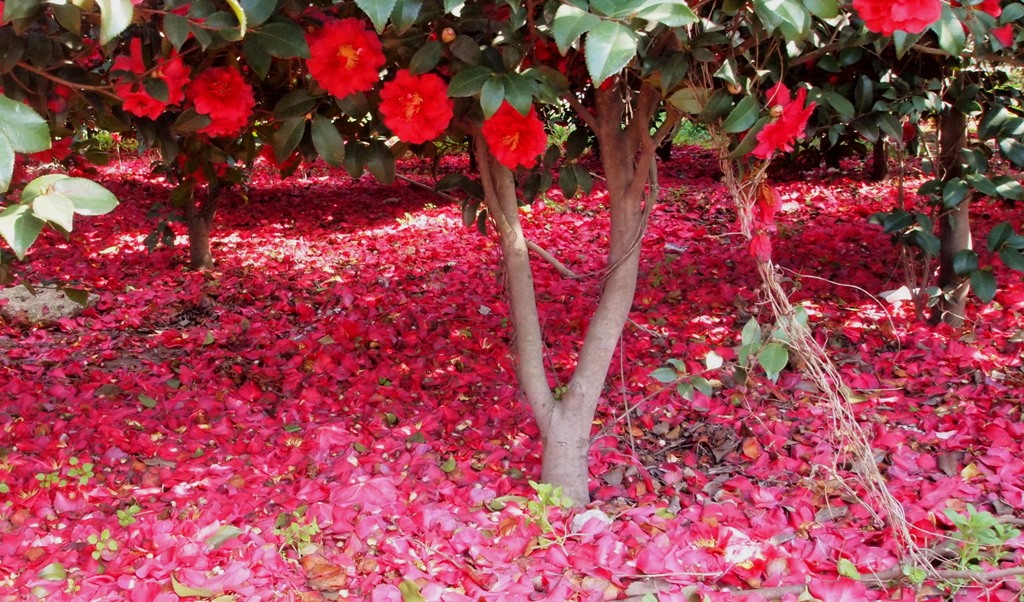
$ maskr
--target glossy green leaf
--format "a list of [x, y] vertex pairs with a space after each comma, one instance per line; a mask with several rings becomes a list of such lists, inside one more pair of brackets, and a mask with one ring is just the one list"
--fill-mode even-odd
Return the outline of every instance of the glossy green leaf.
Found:
[[998, 140], [998, 146], [1001, 154], [1006, 158], [1012, 162], [1015, 166], [1020, 167], [1024, 166], [1024, 144], [1014, 139], [1006, 137]]
[[666, 367], [662, 367], [651, 372], [649, 376], [660, 383], [666, 384], [674, 382], [678, 379], [680, 375], [674, 368]]
[[395, 160], [389, 148], [382, 141], [374, 141], [369, 147], [366, 159], [366, 165], [371, 174], [381, 183], [387, 185], [391, 185], [395, 179]]
[[813, 15], [821, 19], [830, 19], [835, 18], [839, 13], [837, 0], [803, 0], [804, 7]]
[[418, 584], [411, 580], [404, 580], [397, 586], [402, 596], [402, 602], [426, 602], [426, 599], [421, 592]]
[[114, 39], [129, 26], [133, 17], [133, 5], [131, 0], [95, 0], [101, 11], [100, 43], [104, 45]]
[[971, 191], [966, 181], [960, 178], [953, 178], [943, 185], [942, 196], [943, 206], [948, 209], [956, 207], [966, 199]]
[[832, 107], [841, 119], [852, 119], [856, 113], [854, 106], [847, 98], [835, 92], [827, 91], [821, 94], [822, 100]]
[[42, 229], [44, 222], [33, 215], [31, 209], [28, 205], [19, 204], [10, 206], [0, 212], [0, 234], [11, 248], [19, 259], [23, 259], [28, 250], [38, 237]]
[[3, 4], [2, 17], [2, 23], [6, 24], [12, 21], [26, 18], [31, 16], [44, 4], [37, 0], [9, 0]]
[[299, 88], [289, 92], [279, 99], [273, 109], [273, 115], [276, 120], [285, 120], [305, 116], [314, 110], [320, 98], [310, 95], [306, 88]]
[[578, 183], [571, 165], [562, 165], [559, 171], [559, 186], [565, 199], [570, 199], [574, 197], [578, 191]]
[[27, 105], [0, 95], [0, 133], [9, 143], [12, 150], [18, 153], [31, 153], [43, 151], [49, 149], [51, 144], [49, 128], [45, 120]]
[[181, 49], [190, 34], [190, 25], [189, 21], [186, 17], [168, 12], [163, 18], [163, 31], [166, 38], [173, 46], [177, 50]]
[[600, 86], [606, 79], [622, 70], [636, 56], [637, 48], [637, 37], [633, 31], [621, 24], [613, 21], [602, 21], [593, 27], [586, 35], [585, 54], [586, 64], [594, 86]]
[[439, 40], [430, 41], [423, 45], [415, 52], [410, 60], [409, 68], [410, 72], [417, 75], [429, 72], [437, 66], [443, 55], [444, 47]]
[[1024, 272], [1024, 254], [1017, 250], [1007, 247], [1000, 250], [998, 254], [1003, 264], [1010, 269], [1020, 272]]
[[224, 543], [241, 535], [245, 531], [233, 525], [222, 525], [218, 530], [205, 541], [206, 545], [215, 550], [221, 547]]
[[31, 203], [32, 211], [37, 218], [51, 223], [61, 228], [66, 232], [71, 232], [73, 228], [73, 219], [75, 211], [74, 203], [68, 198], [58, 193], [50, 193], [35, 198]]
[[636, 17], [671, 28], [684, 27], [697, 21], [698, 19], [695, 13], [685, 4], [681, 2], [670, 1], [668, 2], [661, 2], [637, 12]]
[[485, 119], [491, 117], [500, 107], [505, 97], [504, 83], [501, 79], [491, 78], [484, 82], [483, 86], [480, 92], [480, 101]]
[[729, 114], [721, 125], [723, 131], [729, 133], [737, 133], [745, 131], [749, 129], [757, 122], [760, 112], [760, 106], [756, 98], [752, 95], [747, 95], [739, 101], [736, 106]]
[[973, 250], [967, 249], [963, 249], [956, 253], [953, 258], [952, 265], [955, 274], [960, 275], [965, 275], [977, 270], [979, 266], [979, 260], [978, 256]]
[[476, 94], [480, 93], [485, 83], [493, 79], [495, 74], [492, 70], [486, 67], [479, 66], [476, 66], [463, 69], [456, 74], [449, 83], [448, 92], [449, 97], [455, 98], [472, 96]]
[[1010, 176], [1000, 176], [992, 179], [998, 193], [1001, 197], [1018, 201], [1024, 201], [1024, 188], [1019, 181]]
[[391, 21], [397, 33], [402, 34], [415, 24], [419, 17], [423, 2], [422, 0], [397, 0], [391, 16]]
[[246, 39], [252, 39], [254, 44], [258, 44], [269, 54], [274, 57], [283, 59], [296, 58], [310, 58], [309, 50], [304, 31], [299, 25], [293, 22], [275, 22], [266, 23], [261, 27], [250, 32]]
[[560, 51], [565, 54], [574, 43], [578, 40], [580, 36], [588, 32], [601, 22], [600, 18], [571, 4], [561, 4], [555, 14], [552, 24], [552, 35]]
[[929, 28], [935, 32], [938, 37], [939, 47], [948, 54], [955, 57], [960, 55], [966, 47], [967, 41], [967, 37], [962, 24], [948, 4], [942, 3], [942, 15], [940, 19]]
[[239, 0], [240, 5], [243, 10], [247, 20], [247, 26], [253, 28], [258, 27], [267, 21], [272, 15], [277, 5], [277, 0]]
[[311, 134], [314, 147], [320, 157], [330, 165], [337, 167], [342, 166], [344, 159], [344, 141], [341, 135], [330, 119], [321, 115], [315, 115], [311, 124]]
[[997, 291], [997, 285], [995, 277], [991, 270], [975, 270], [970, 275], [970, 281], [971, 289], [974, 293], [983, 303], [987, 303], [993, 299]]
[[744, 326], [741, 332], [741, 344], [745, 346], [750, 345], [758, 345], [761, 341], [761, 329], [759, 324], [756, 319], [751, 317]]
[[110, 191], [96, 182], [85, 178], [67, 177], [53, 183], [51, 189], [53, 193], [59, 194], [71, 200], [74, 206], [74, 212], [79, 215], [88, 216], [95, 216], [107, 214], [118, 206], [118, 201], [115, 195]]
[[298, 146], [304, 136], [306, 121], [304, 117], [295, 117], [281, 122], [278, 128], [274, 133], [272, 143], [275, 158], [280, 164], [288, 159]]
[[502, 79], [504, 90], [504, 99], [512, 105], [516, 110], [525, 115], [533, 105], [533, 93], [538, 88], [534, 79], [516, 73], [505, 74]]
[[382, 33], [395, 6], [397, 0], [355, 0], [356, 5], [368, 16], [375, 27], [378, 34]]
[[6, 138], [0, 137], [0, 193], [5, 193], [11, 185], [16, 156], [15, 152]]
[[1004, 245], [1014, 233], [1013, 228], [1009, 222], [1001, 222], [992, 228], [987, 238], [987, 248], [990, 253], [994, 253]]
[[172, 127], [179, 132], [186, 133], [195, 132], [209, 125], [212, 121], [208, 115], [200, 114], [193, 108], [188, 108], [181, 113], [175, 121]]

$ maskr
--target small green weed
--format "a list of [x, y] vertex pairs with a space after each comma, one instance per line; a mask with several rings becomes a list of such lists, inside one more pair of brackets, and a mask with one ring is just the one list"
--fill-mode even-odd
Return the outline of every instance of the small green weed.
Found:
[[93, 546], [94, 550], [91, 555], [93, 559], [98, 560], [102, 559], [109, 560], [115, 556], [120, 547], [119, 543], [114, 539], [108, 529], [104, 529], [98, 534], [92, 534], [87, 537], [87, 543]]
[[320, 529], [315, 518], [307, 522], [303, 520], [308, 507], [303, 505], [291, 513], [281, 512], [275, 523], [274, 534], [284, 539], [279, 551], [283, 556], [288, 548], [293, 549], [300, 557], [314, 553], [320, 546], [313, 541], [320, 534]]
[[986, 511], [978, 512], [973, 505], [968, 504], [966, 517], [950, 509], [946, 509], [945, 514], [957, 529], [951, 537], [957, 545], [959, 556], [956, 560], [958, 570], [980, 570], [983, 563], [998, 563], [1004, 555], [1003, 545], [1008, 541], [1020, 535], [1020, 530], [1002, 522], [994, 515]]
[[119, 524], [123, 527], [127, 527], [137, 522], [136, 516], [143, 509], [137, 504], [133, 504], [130, 506], [116, 512]]

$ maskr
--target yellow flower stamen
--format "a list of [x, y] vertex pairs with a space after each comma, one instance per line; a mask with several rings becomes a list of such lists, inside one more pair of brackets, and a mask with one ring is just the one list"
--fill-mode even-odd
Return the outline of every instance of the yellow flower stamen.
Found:
[[339, 47], [337, 55], [346, 61], [344, 67], [347, 69], [354, 69], [358, 64], [360, 56], [362, 53], [362, 49], [349, 45]]

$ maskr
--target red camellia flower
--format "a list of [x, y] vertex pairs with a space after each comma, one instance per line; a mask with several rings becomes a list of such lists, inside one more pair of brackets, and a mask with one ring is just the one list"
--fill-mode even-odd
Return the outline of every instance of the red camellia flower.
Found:
[[221, 67], [206, 70], [190, 84], [187, 90], [187, 96], [192, 101], [197, 112], [209, 116], [213, 122], [199, 131], [212, 137], [235, 135], [247, 125], [255, 104], [254, 92], [237, 69], [229, 67]]
[[867, 29], [873, 32], [889, 35], [898, 30], [914, 34], [922, 32], [941, 17], [942, 4], [940, 0], [853, 0], [853, 8], [864, 21]]
[[447, 97], [447, 86], [441, 78], [434, 74], [414, 75], [407, 70], [400, 70], [394, 79], [383, 86], [380, 93], [381, 98], [380, 111], [385, 125], [401, 140], [415, 144], [434, 139], [446, 129], [453, 115], [453, 101]]
[[1014, 40], [1013, 24], [1006, 24], [1004, 26], [992, 29], [989, 33], [1004, 47], [1009, 47], [1013, 46]]
[[[137, 116], [157, 119], [169, 106], [179, 104], [185, 97], [184, 88], [190, 77], [190, 70], [174, 52], [168, 60], [158, 60], [154, 69], [149, 73], [149, 77], [163, 79], [167, 89], [167, 97], [166, 101], [153, 98], [135, 78], [123, 77], [118, 79], [114, 89], [116, 93], [123, 101], [124, 110]], [[128, 56], [121, 55], [116, 58], [111, 68], [115, 71], [127, 71], [139, 76], [147, 71], [143, 61], [141, 39], [135, 38], [130, 41], [130, 52]]]
[[491, 118], [486, 119], [482, 127], [482, 133], [490, 150], [500, 163], [511, 169], [521, 166], [529, 168], [536, 164], [537, 156], [543, 153], [547, 146], [547, 137], [543, 125], [532, 106], [525, 116], [521, 114], [508, 102], [504, 102]]
[[801, 88], [793, 100], [789, 91], [781, 82], [768, 91], [769, 105], [775, 115], [778, 111], [778, 117], [764, 126], [756, 137], [758, 144], [752, 152], [754, 156], [763, 159], [768, 159], [777, 151], [792, 151], [795, 140], [803, 138], [809, 117], [816, 105], [813, 101], [805, 106], [807, 92], [806, 88]]
[[338, 98], [343, 98], [353, 93], [372, 89], [379, 79], [379, 72], [385, 61], [380, 40], [362, 21], [352, 18], [347, 18], [328, 23], [307, 37], [311, 57], [306, 62], [310, 75], [328, 92]]

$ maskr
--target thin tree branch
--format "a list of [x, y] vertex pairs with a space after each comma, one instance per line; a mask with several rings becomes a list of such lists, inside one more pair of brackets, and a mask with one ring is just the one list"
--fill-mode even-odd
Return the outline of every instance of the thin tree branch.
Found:
[[574, 111], [592, 131], [596, 133], [599, 126], [597, 119], [594, 115], [588, 108], [584, 106], [575, 93], [570, 92], [563, 97]]
[[111, 91], [109, 86], [104, 86], [73, 82], [52, 74], [44, 70], [35, 67], [27, 63], [19, 61], [16, 66], [26, 71], [36, 74], [57, 84], [65, 86], [71, 89], [90, 91], [96, 92], [115, 100], [121, 101], [122, 99]]
[[526, 242], [527, 248], [552, 266], [558, 274], [567, 279], [579, 279], [581, 276], [577, 274], [565, 265], [543, 248], [527, 238]]

